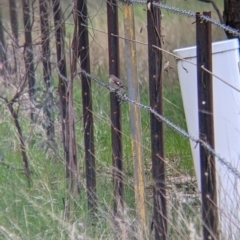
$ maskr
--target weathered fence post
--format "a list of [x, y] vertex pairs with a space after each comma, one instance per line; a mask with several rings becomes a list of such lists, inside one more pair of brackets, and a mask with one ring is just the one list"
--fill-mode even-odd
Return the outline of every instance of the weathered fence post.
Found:
[[[83, 115], [84, 137], [85, 152], [86, 174], [87, 193], [88, 199], [88, 207], [91, 212], [95, 213], [97, 209], [96, 190], [96, 175], [95, 164], [94, 141], [94, 129], [93, 124], [92, 103], [91, 80], [86, 75], [82, 74], [81, 76], [82, 90], [82, 97]], [[88, 24], [87, 1], [77, 0], [78, 20], [78, 33], [79, 47], [80, 65], [82, 70], [86, 71], [86, 73], [90, 74], [90, 54], [88, 34], [88, 30], [87, 28]]]
[[[130, 117], [130, 122], [131, 138], [133, 158], [134, 177], [134, 181], [135, 199], [137, 219], [140, 225], [140, 230], [143, 232], [139, 232], [139, 238], [143, 240], [144, 232], [147, 230], [146, 225], [145, 195], [144, 169], [143, 159], [141, 127], [141, 117], [139, 108], [134, 104], [130, 103], [130, 107], [129, 111]], [[135, 34], [134, 15], [133, 6], [125, 4], [123, 4], [124, 29], [125, 35], [125, 53], [126, 67], [127, 79], [128, 93], [128, 97], [136, 101], [139, 101], [139, 88], [137, 72], [136, 47], [134, 42], [127, 39], [135, 40]]]
[[[204, 66], [207, 70], [212, 71], [212, 46], [211, 27], [211, 23], [201, 20], [200, 13], [196, 13], [196, 31], [197, 53], [197, 70], [198, 92], [198, 105], [199, 127], [199, 138], [209, 144], [214, 149], [214, 134], [213, 111], [213, 98], [212, 75], [200, 68]], [[218, 226], [217, 197], [216, 176], [216, 170], [215, 159], [213, 155], [206, 151], [200, 143], [200, 158], [201, 180], [202, 202], [203, 235], [203, 239], [219, 239]], [[203, 12], [204, 15], [211, 17], [211, 12]]]
[[[165, 178], [164, 148], [163, 139], [163, 123], [157, 119], [151, 112], [150, 116], [151, 138], [152, 166], [152, 174], [154, 187], [153, 192], [153, 196], [154, 200], [153, 205], [153, 226], [155, 230], [155, 239], [166, 240], [167, 238], [167, 218], [166, 201]], [[148, 40], [148, 57], [149, 79], [149, 92], [150, 104], [151, 108], [157, 112], [162, 115], [163, 112], [162, 107], [162, 79], [161, 75], [162, 69], [162, 52], [152, 48], [153, 45], [161, 47], [161, 22], [160, 9], [152, 7], [152, 0], [148, 0], [147, 20]]]
[[[110, 103], [111, 125], [112, 152], [113, 177], [114, 199], [114, 214], [116, 215], [120, 214], [123, 210], [123, 175], [122, 170], [123, 172], [122, 160], [123, 156], [122, 151], [122, 137], [121, 130], [122, 132], [121, 121], [121, 111], [120, 104], [114, 92], [110, 92]], [[107, 10], [108, 32], [108, 41], [109, 63], [109, 75], [111, 74], [119, 77], [120, 72], [119, 63], [119, 42], [118, 38], [111, 35], [112, 34], [118, 35], [118, 6], [116, 0], [108, 0], [107, 3]]]

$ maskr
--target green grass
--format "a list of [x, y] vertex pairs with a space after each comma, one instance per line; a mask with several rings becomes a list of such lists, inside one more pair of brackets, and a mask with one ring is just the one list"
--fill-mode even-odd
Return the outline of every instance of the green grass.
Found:
[[[180, 133], [177, 132], [169, 127], [165, 125], [165, 145], [166, 157], [171, 161], [175, 162], [176, 167], [179, 171], [183, 170], [183, 172], [188, 172], [189, 174], [193, 174], [193, 167], [192, 158], [190, 150], [189, 140], [182, 137]], [[186, 131], [186, 125], [184, 111], [182, 102], [181, 97], [181, 92], [180, 87], [177, 81], [170, 85], [172, 86], [167, 86], [164, 90], [164, 96], [166, 100], [164, 102], [164, 116], [177, 125]]]
[[[28, 116], [20, 114], [21, 125], [25, 137], [30, 136], [27, 142], [27, 149], [32, 177], [32, 185], [28, 188], [24, 174], [20, 171], [22, 167], [18, 141], [16, 137], [16, 132], [9, 114], [6, 114], [4, 120], [0, 125], [1, 133], [0, 137], [1, 147], [1, 161], [12, 167], [1, 166], [1, 193], [0, 208], [1, 214], [0, 221], [2, 226], [21, 239], [65, 239], [65, 235], [72, 233], [71, 227], [67, 221], [61, 220], [64, 208], [63, 200], [66, 196], [65, 166], [60, 138], [60, 128], [56, 136], [56, 145], [54, 151], [46, 149], [44, 129], [37, 125], [30, 128]], [[112, 205], [111, 155], [111, 146], [109, 108], [109, 92], [93, 83], [94, 132], [95, 136], [97, 179], [97, 194], [101, 211], [96, 218], [101, 219], [92, 230], [87, 231], [87, 235], [97, 236], [104, 231], [107, 236], [113, 234], [108, 213]], [[165, 157], [172, 167], [186, 174], [192, 173], [192, 164], [188, 139], [184, 139], [177, 133], [165, 126], [164, 130], [165, 138]], [[127, 208], [131, 210], [129, 214], [134, 217], [134, 210], [133, 169], [131, 142], [129, 128], [128, 103], [123, 103], [122, 108], [124, 169], [125, 175], [125, 201]], [[174, 87], [169, 85], [164, 87], [164, 96], [169, 102], [164, 101], [164, 115], [180, 126], [185, 128], [184, 117], [179, 86], [177, 82]], [[83, 147], [83, 135], [80, 82], [76, 80], [74, 90], [74, 103], [76, 111], [76, 128], [80, 177], [81, 181], [85, 180], [85, 173]], [[151, 160], [150, 141], [149, 113], [141, 109], [143, 136], [144, 156], [147, 175], [151, 178], [150, 165]], [[73, 224], [80, 224], [91, 226], [87, 211], [87, 201], [83, 182], [81, 194], [76, 202], [77, 207], [72, 216]], [[141, 86], [141, 101], [148, 105], [148, 92], [146, 87]], [[76, 232], [86, 233], [81, 227]], [[2, 104], [1, 111], [6, 107]]]

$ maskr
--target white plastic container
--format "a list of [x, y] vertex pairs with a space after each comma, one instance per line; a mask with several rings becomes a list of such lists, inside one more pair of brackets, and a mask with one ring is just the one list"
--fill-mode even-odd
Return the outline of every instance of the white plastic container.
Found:
[[[213, 94], [215, 143], [215, 151], [240, 172], [240, 92], [225, 84], [215, 77], [213, 77]], [[239, 239], [240, 235], [240, 182], [236, 176], [232, 173], [216, 159], [218, 203], [222, 234], [223, 239], [227, 238], [234, 239]], [[196, 66], [179, 59], [177, 65], [187, 125], [189, 134], [199, 138], [198, 123], [197, 79], [197, 75]], [[213, 67], [213, 73], [235, 87], [240, 90], [239, 57], [239, 43], [237, 39], [213, 43], [212, 47]], [[196, 46], [187, 48], [178, 49], [173, 52], [186, 60], [196, 64]], [[199, 190], [201, 190], [200, 175], [199, 146], [190, 141]]]

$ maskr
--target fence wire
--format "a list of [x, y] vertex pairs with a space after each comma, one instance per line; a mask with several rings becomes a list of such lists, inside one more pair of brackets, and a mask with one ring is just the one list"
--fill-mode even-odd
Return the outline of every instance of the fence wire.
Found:
[[[190, 18], [194, 18], [196, 17], [196, 13], [190, 10], [183, 9], [179, 8], [169, 5], [159, 2], [157, 2], [153, 1], [152, 4], [154, 6], [172, 12], [176, 14], [184, 15]], [[207, 16], [200, 14], [200, 19], [209, 22], [215, 26], [224, 30], [225, 31], [230, 33], [236, 36], [240, 37], [240, 33], [239, 30], [233, 28], [224, 24], [221, 24], [219, 21]], [[141, 4], [146, 5], [147, 3], [146, 1], [138, 0], [117, 0], [115, 1], [129, 4]]]
[[199, 138], [197, 138], [193, 136], [188, 133], [183, 129], [175, 124], [165, 117], [156, 112], [154, 109], [149, 106], [143, 105], [143, 104], [139, 102], [129, 98], [126, 94], [121, 92], [122, 91], [116, 91], [107, 84], [101, 81], [95, 77], [82, 70], [83, 71], [76, 73], [79, 74], [83, 74], [105, 88], [112, 92], [114, 92], [115, 91], [117, 96], [120, 102], [128, 102], [136, 105], [142, 109], [146, 110], [146, 111], [150, 112], [161, 121], [162, 121], [167, 125], [180, 134], [186, 138], [187, 138], [196, 143], [197, 144], [195, 145], [200, 144], [211, 154], [224, 166], [233, 174], [239, 179], [240, 179], [240, 173], [236, 168], [232, 166], [232, 164], [225, 159], [223, 158], [217, 153], [215, 151], [208, 143]]

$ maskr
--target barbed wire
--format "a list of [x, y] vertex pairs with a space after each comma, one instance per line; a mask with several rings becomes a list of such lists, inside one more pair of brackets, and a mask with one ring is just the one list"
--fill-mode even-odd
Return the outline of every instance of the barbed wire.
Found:
[[80, 71], [75, 74], [82, 74], [94, 81], [111, 92], [115, 92], [120, 102], [129, 102], [136, 105], [142, 109], [143, 109], [151, 113], [161, 121], [186, 138], [187, 138], [196, 143], [196, 144], [200, 144], [211, 154], [223, 165], [232, 173], [239, 179], [240, 179], [240, 172], [234, 167], [233, 167], [231, 163], [227, 161], [218, 154], [215, 151], [209, 144], [201, 139], [195, 137], [186, 132], [185, 130], [175, 124], [165, 117], [160, 114], [152, 108], [141, 103], [128, 97], [125, 93], [123, 93], [120, 91], [115, 91], [115, 89], [111, 88], [110, 85], [103, 82], [83, 70]]
[[[197, 66], [197, 64], [190, 61], [185, 58], [180, 57], [179, 55], [175, 54], [157, 46], [153, 45], [152, 46], [152, 47], [158, 50], [168, 54], [169, 55], [173, 56], [176, 60], [181, 60], [187, 63], [191, 64], [195, 66]], [[202, 64], [201, 69], [207, 72], [217, 79], [218, 80], [219, 80], [231, 88], [237, 91], [238, 92], [240, 92], [240, 89], [239, 89], [231, 84], [227, 82], [227, 81], [220, 77], [215, 74], [204, 67]], [[138, 44], [146, 45], [147, 47], [148, 43], [135, 40], [123, 37], [119, 35], [111, 34], [111, 36], [117, 37], [117, 38], [125, 40], [134, 42]], [[96, 31], [100, 32], [104, 34], [108, 34], [108, 32], [94, 28], [84, 24], [80, 24], [83, 26], [93, 30]]]
[[[190, 10], [183, 9], [179, 8], [169, 5], [165, 4], [161, 2], [157, 2], [153, 1], [152, 4], [154, 6], [172, 12], [176, 14], [184, 15], [190, 18], [194, 18], [196, 17], [196, 13]], [[225, 31], [230, 33], [236, 36], [240, 37], [240, 33], [239, 30], [233, 28], [224, 24], [220, 23], [219, 21], [212, 18], [211, 17], [200, 14], [200, 19], [211, 23], [215, 26], [224, 30]], [[129, 4], [142, 4], [146, 5], [147, 3], [146, 1], [138, 0], [117, 0], [115, 1]]]

